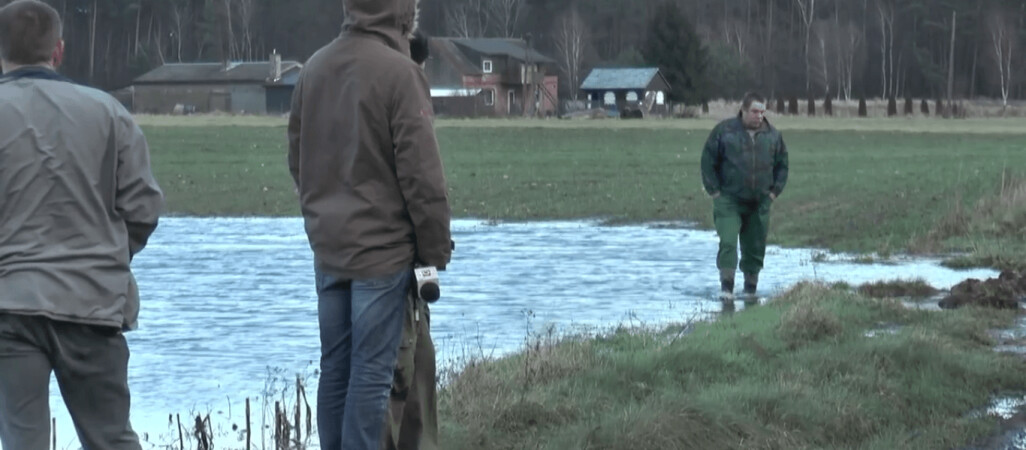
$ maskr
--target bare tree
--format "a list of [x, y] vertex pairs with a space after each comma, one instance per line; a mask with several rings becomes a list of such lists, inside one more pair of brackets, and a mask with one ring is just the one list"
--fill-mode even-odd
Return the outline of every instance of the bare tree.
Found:
[[838, 33], [840, 37], [838, 53], [841, 64], [839, 76], [840, 76], [840, 83], [839, 90], [843, 95], [845, 100], [851, 100], [856, 61], [856, 57], [861, 47], [863, 37], [858, 26], [854, 23], [850, 23], [838, 29]]
[[489, 12], [486, 7], [485, 0], [459, 0], [461, 1], [448, 3], [445, 10], [446, 24], [449, 32], [452, 36], [465, 38], [472, 37], [483, 37], [486, 33], [489, 27]]
[[803, 25], [804, 50], [806, 89], [807, 94], [811, 89], [811, 79], [810, 44], [812, 27], [815, 17], [815, 6], [816, 0], [793, 0], [799, 9]]
[[253, 19], [254, 9], [253, 4], [254, 0], [234, 0], [238, 5], [238, 12], [241, 31], [240, 56], [246, 60], [255, 60], [253, 38], [251, 28], [251, 24]]
[[880, 20], [881, 38], [881, 62], [882, 84], [882, 97], [887, 98], [895, 93], [892, 79], [894, 70], [893, 63], [894, 31], [894, 19], [895, 14], [893, 5], [886, 0], [880, 0], [877, 5]]
[[96, 46], [96, 36], [97, 20], [98, 4], [97, 0], [94, 0], [93, 3], [91, 13], [91, 22], [90, 26], [89, 45], [90, 48], [89, 53], [88, 74], [90, 82], [94, 81], [95, 60]]
[[740, 61], [743, 63], [747, 58], [746, 54], [748, 41], [747, 37], [749, 28], [747, 24], [741, 20], [728, 18], [721, 28], [724, 35], [724, 41], [732, 48], [736, 50]]
[[993, 54], [997, 66], [1003, 106], [1007, 107], [1008, 98], [1012, 81], [1012, 63], [1015, 47], [1017, 33], [1012, 22], [1008, 19], [1008, 15], [1002, 11], [994, 10], [988, 18]]
[[948, 73], [947, 96], [949, 103], [953, 100], [954, 78], [955, 50], [957, 23], [957, 11], [952, 10], [951, 33], [950, 53], [948, 60]]
[[135, 29], [134, 36], [134, 40], [133, 55], [138, 56], [139, 52], [141, 21], [143, 5], [141, 0], [135, 5], [136, 9]]
[[184, 37], [183, 36], [183, 21], [188, 12], [187, 10], [188, 4], [174, 3], [172, 9], [172, 19], [173, 29], [172, 33], [174, 40], [176, 61], [180, 63], [182, 62], [182, 53]]
[[570, 11], [565, 14], [558, 24], [555, 45], [560, 61], [561, 68], [567, 77], [567, 82], [570, 89], [572, 99], [576, 101], [578, 97], [578, 90], [583, 67], [585, 51], [587, 43], [586, 36], [587, 27], [581, 18], [575, 7], [571, 7]]
[[513, 38], [516, 34], [517, 28], [523, 8], [523, 0], [488, 0], [488, 14], [494, 21], [496, 25], [499, 37], [508, 38]]
[[820, 52], [820, 64], [818, 80], [821, 82], [825, 96], [829, 96], [831, 91], [829, 67], [829, 59], [827, 55], [827, 38], [830, 27], [829, 23], [824, 24], [822, 23], [817, 26], [818, 29], [816, 33]]
[[461, 4], [457, 5], [451, 5], [445, 10], [446, 23], [449, 34], [455, 37], [464, 38], [470, 37], [471, 33], [470, 20], [471, 13], [467, 4]]
[[222, 57], [223, 61], [229, 61], [237, 59], [238, 52], [235, 40], [235, 34], [233, 30], [232, 9], [232, 0], [222, 0], [223, 10], [221, 11], [223, 23], [222, 24], [222, 38], [226, 41], [221, 43], [224, 53]]

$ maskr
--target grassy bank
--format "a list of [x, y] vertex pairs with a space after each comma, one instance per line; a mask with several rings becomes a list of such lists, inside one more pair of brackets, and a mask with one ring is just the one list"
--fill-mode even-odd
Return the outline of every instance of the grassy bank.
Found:
[[1012, 313], [973, 309], [944, 313], [906, 310], [897, 302], [873, 299], [819, 285], [801, 285], [769, 304], [713, 322], [671, 328], [657, 333], [622, 330], [598, 339], [541, 338], [516, 356], [468, 365], [440, 395], [444, 449], [791, 449], [808, 448], [925, 449], [957, 448], [994, 431], [994, 418], [969, 413], [987, 405], [993, 393], [1026, 389], [1026, 365], [1020, 357], [994, 353], [988, 329], [1011, 325]]
[[[1010, 267], [1026, 265], [1026, 172], [1026, 120], [998, 119], [974, 127], [969, 121], [796, 119], [778, 120], [790, 149], [792, 174], [786, 193], [775, 205], [771, 239], [776, 244], [887, 254], [910, 251], [922, 253], [964, 252], [953, 264]], [[517, 220], [600, 218], [612, 223], [657, 220], [687, 220], [706, 227], [711, 225], [710, 203], [700, 188], [699, 155], [711, 121], [658, 121], [532, 122], [494, 121], [442, 121], [439, 130], [455, 216]], [[195, 215], [297, 215], [298, 209], [285, 164], [284, 128], [272, 119], [243, 119], [240, 126], [215, 125], [200, 126], [191, 119], [142, 119], [153, 148], [156, 174], [167, 192], [171, 213]], [[893, 128], [902, 123], [909, 132], [881, 131]], [[825, 131], [833, 125], [843, 131]]]

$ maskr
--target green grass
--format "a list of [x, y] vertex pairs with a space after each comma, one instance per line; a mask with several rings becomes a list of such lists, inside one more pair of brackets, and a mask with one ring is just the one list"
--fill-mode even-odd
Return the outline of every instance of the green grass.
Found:
[[842, 290], [805, 283], [769, 304], [709, 323], [694, 324], [684, 334], [678, 326], [659, 332], [617, 331], [596, 339], [542, 337], [514, 356], [467, 365], [440, 394], [444, 449], [624, 449], [647, 448], [798, 449], [808, 448], [931, 449], [958, 447], [993, 431], [994, 418], [969, 416], [968, 412], [986, 405], [993, 393], [1026, 389], [1026, 365], [1021, 358], [992, 352], [988, 329], [1012, 324], [1013, 314], [975, 309], [946, 313], [906, 310], [894, 301], [874, 300]]
[[[807, 131], [861, 131], [884, 132], [959, 134], [1002, 134], [1021, 135], [1026, 133], [1023, 127], [1026, 121], [1023, 117], [995, 118], [975, 118], [956, 120], [943, 120], [931, 117], [872, 117], [868, 118], [781, 116], [771, 113], [769, 117], [773, 125], [784, 131], [800, 130]], [[587, 129], [660, 129], [709, 131], [720, 119], [711, 115], [696, 119], [680, 120], [676, 119], [624, 120], [544, 120], [522, 119], [438, 119], [435, 124], [439, 128], [508, 128]], [[287, 122], [284, 117], [270, 116], [238, 116], [213, 114], [187, 116], [139, 115], [135, 118], [142, 126], [171, 127], [209, 127], [232, 126], [255, 127], [284, 127]]]
[[151, 150], [154, 174], [166, 195], [170, 215], [222, 216], [278, 216], [299, 214], [298, 202], [286, 162], [287, 148], [284, 128], [227, 126], [193, 127], [148, 127], [144, 128]]
[[[1008, 195], [1022, 190], [1022, 167], [1026, 167], [1026, 134], [1013, 134], [1008, 120], [994, 120], [994, 134], [955, 134], [942, 132], [946, 124], [962, 128], [964, 121], [900, 120], [918, 132], [787, 130], [784, 135], [790, 149], [791, 175], [787, 190], [774, 207], [770, 242], [789, 246], [812, 246], [838, 251], [892, 253], [960, 253], [952, 264], [1021, 267], [1026, 249], [1026, 194]], [[496, 121], [446, 121], [438, 129], [455, 217], [505, 220], [598, 219], [611, 223], [682, 219], [704, 227], [711, 227], [711, 204], [700, 187], [699, 160], [707, 129], [686, 129], [698, 121], [656, 121], [534, 122]], [[171, 213], [191, 215], [297, 215], [299, 210], [285, 161], [286, 146], [283, 126], [248, 126], [146, 125], [157, 177], [167, 193]], [[813, 128], [853, 120], [825, 119], [790, 123], [797, 129], [803, 122]], [[882, 127], [875, 122], [856, 121], [855, 125]]]

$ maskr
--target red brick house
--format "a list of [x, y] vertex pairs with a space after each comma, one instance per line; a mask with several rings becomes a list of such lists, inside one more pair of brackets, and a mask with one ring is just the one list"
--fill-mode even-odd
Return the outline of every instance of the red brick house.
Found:
[[544, 116], [556, 115], [558, 107], [558, 82], [556, 61], [530, 48], [524, 40], [487, 38], [433, 38], [430, 42], [431, 55], [425, 65], [425, 71], [432, 89], [432, 100], [436, 115], [465, 117]]

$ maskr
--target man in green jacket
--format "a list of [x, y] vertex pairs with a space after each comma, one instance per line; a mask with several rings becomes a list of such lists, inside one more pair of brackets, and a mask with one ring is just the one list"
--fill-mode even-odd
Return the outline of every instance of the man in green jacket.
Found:
[[733, 301], [734, 279], [738, 264], [737, 246], [740, 237], [741, 256], [740, 267], [744, 275], [744, 294], [749, 299], [755, 299], [759, 273], [763, 267], [771, 205], [781, 195], [788, 177], [788, 158], [786, 146], [780, 133], [765, 119], [766, 105], [764, 97], [755, 93], [747, 93], [743, 99], [741, 109], [736, 117], [721, 122], [712, 131], [703, 150], [701, 169], [704, 188], [714, 201], [714, 224], [720, 240], [717, 262], [721, 283], [721, 298], [726, 301]]

